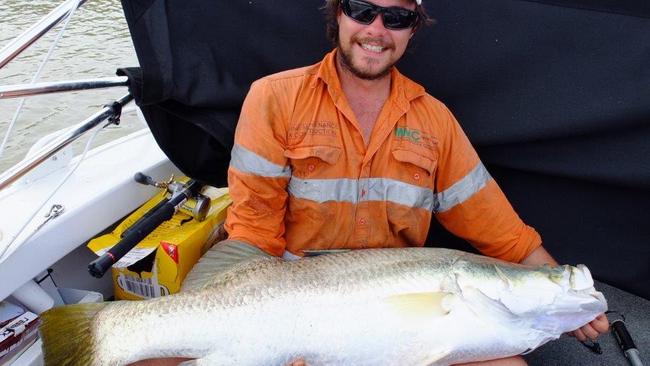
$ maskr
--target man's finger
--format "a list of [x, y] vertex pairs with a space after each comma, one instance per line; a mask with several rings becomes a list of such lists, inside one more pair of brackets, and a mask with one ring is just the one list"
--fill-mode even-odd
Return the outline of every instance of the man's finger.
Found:
[[578, 329], [574, 331], [573, 330], [573, 335], [580, 341], [586, 341], [587, 339], [587, 337], [585, 335], [581, 330], [582, 329]]
[[604, 314], [600, 314], [597, 318], [593, 320], [590, 324], [594, 329], [600, 333], [600, 334], [605, 333], [609, 330], [609, 322], [607, 316]]
[[599, 336], [599, 332], [593, 328], [590, 324], [585, 325], [579, 329], [584, 335], [585, 336], [592, 340], [594, 340]]

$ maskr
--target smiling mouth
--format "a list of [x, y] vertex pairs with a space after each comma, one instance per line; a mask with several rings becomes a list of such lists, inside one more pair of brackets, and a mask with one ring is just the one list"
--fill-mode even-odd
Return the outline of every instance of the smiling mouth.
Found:
[[383, 52], [386, 48], [386, 47], [378, 45], [376, 45], [365, 43], [360, 43], [361, 48], [367, 51], [369, 51], [375, 53], [379, 53]]

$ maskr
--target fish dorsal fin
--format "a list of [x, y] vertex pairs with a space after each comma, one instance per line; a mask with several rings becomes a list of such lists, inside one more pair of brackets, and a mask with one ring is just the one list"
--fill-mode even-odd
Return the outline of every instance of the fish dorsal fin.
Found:
[[389, 308], [397, 313], [400, 317], [404, 319], [421, 320], [425, 318], [436, 318], [446, 316], [450, 311], [449, 306], [450, 302], [449, 299], [453, 294], [446, 292], [419, 292], [415, 293], [408, 293], [390, 296], [385, 301]]
[[182, 285], [181, 291], [183, 292], [203, 289], [220, 283], [228, 274], [241, 268], [250, 266], [255, 262], [273, 259], [273, 257], [258, 248], [243, 242], [234, 240], [226, 240], [215, 245], [204, 254], [199, 261], [188, 274]]

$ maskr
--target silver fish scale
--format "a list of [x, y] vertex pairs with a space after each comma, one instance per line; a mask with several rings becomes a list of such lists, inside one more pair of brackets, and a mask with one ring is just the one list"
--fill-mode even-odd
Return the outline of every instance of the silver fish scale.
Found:
[[[443, 256], [437, 261], [417, 250], [406, 256], [405, 249], [362, 251], [321, 256], [294, 262], [285, 262], [275, 258], [256, 261], [232, 270], [207, 289], [141, 302], [120, 302], [112, 304], [95, 319], [101, 329], [110, 331], [99, 331], [98, 346], [110, 349], [110, 355], [135, 353], [137, 348], [146, 348], [139, 339], [125, 337], [121, 343], [114, 340], [114, 330], [122, 328], [126, 334], [158, 333], [166, 331], [157, 328], [164, 324], [173, 324], [180, 319], [192, 319], [194, 314], [220, 314], [236, 309], [246, 308], [250, 313], [261, 313], [263, 305], [271, 301], [280, 301], [287, 299], [311, 298], [324, 294], [334, 297], [346, 298], [352, 295], [361, 298], [387, 296], [394, 293], [396, 288], [410, 287], [414, 291], [422, 290], [426, 277], [434, 278], [436, 271], [423, 271], [423, 263], [427, 262], [432, 270], [450, 263], [450, 258]], [[171, 351], [166, 355], [179, 355], [177, 351]], [[131, 322], [124, 323], [124, 319], [136, 319]], [[161, 350], [151, 350], [157, 356]], [[432, 266], [436, 261], [440, 265]], [[436, 287], [437, 281], [431, 284]]]
[[278, 259], [262, 259], [232, 270], [211, 286], [219, 288], [224, 307], [248, 304], [247, 299], [268, 300], [257, 296], [261, 293], [277, 296], [288, 293], [295, 297], [295, 292], [332, 291], [343, 294], [350, 290], [359, 291], [359, 284], [374, 290], [379, 282], [391, 282], [388, 280], [398, 278], [402, 281], [409, 278], [422, 282], [422, 276], [428, 272], [423, 270], [428, 266], [432, 275], [440, 273], [440, 269], [450, 265], [456, 258], [448, 256], [435, 260], [418, 250], [413, 251], [416, 256], [405, 256], [405, 249], [369, 250], [320, 256], [293, 262], [285, 262]]

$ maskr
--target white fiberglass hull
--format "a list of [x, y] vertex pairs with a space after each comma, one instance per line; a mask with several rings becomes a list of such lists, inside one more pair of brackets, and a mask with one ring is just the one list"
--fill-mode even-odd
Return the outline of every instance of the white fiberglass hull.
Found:
[[[39, 177], [26, 176], [0, 193], [0, 251], [0, 278], [7, 279], [0, 282], [0, 300], [4, 299], [29, 282], [36, 276], [96, 235], [138, 207], [158, 191], [154, 188], [135, 183], [132, 176], [137, 172], [142, 172], [158, 180], [168, 179], [171, 174], [180, 174], [177, 168], [170, 162], [159, 148], [148, 129], [144, 129], [89, 151], [85, 159], [51, 200], [47, 202], [22, 233], [17, 232], [76, 164], [77, 158]], [[30, 237], [31, 233], [45, 221], [45, 216], [55, 204], [62, 205], [64, 210], [60, 216], [47, 222]]]

